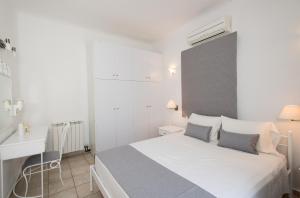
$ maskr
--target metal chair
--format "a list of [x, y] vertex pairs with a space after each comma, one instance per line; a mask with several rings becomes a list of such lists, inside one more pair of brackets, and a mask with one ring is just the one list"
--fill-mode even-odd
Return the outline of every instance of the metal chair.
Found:
[[[69, 122], [65, 123], [64, 124], [60, 139], [61, 140], [60, 144], [59, 151], [55, 151], [45, 152], [43, 154], [43, 162], [41, 165], [41, 155], [39, 154], [31, 156], [26, 160], [23, 166], [23, 169], [22, 174], [18, 180], [17, 181], [15, 186], [13, 190], [13, 192], [15, 196], [21, 198], [25, 198], [15, 193], [15, 188], [19, 181], [23, 178], [25, 179], [26, 188], [25, 193], [25, 197], [29, 198], [34, 198], [41, 197], [41, 195], [37, 196], [29, 197], [27, 197], [28, 187], [28, 183], [30, 182], [31, 176], [31, 175], [39, 173], [44, 174], [38, 169], [42, 166], [40, 165], [45, 166], [47, 167], [42, 171], [47, 171], [55, 169], [59, 169], [60, 179], [62, 184], [64, 185], [62, 178], [61, 162], [66, 136], [70, 128], [70, 123]], [[27, 179], [27, 176], [29, 176], [29, 179]], [[43, 186], [40, 187], [43, 188]]]

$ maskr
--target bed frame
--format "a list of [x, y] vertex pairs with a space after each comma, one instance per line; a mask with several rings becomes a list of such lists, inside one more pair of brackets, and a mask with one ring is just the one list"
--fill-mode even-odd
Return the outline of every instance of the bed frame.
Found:
[[93, 179], [94, 179], [104, 198], [113, 198], [106, 189], [103, 183], [97, 174], [96, 170], [95, 169], [95, 165], [91, 165], [90, 168], [90, 191], [93, 191]]
[[[281, 153], [286, 156], [287, 160], [288, 173], [289, 179], [289, 197], [294, 197], [292, 196], [293, 192], [292, 187], [293, 181], [292, 177], [293, 159], [292, 150], [293, 146], [292, 137], [292, 132], [290, 131], [288, 131], [287, 135], [283, 135], [283, 134], [280, 135], [281, 139], [281, 140], [277, 147], [277, 150]], [[93, 179], [94, 179], [104, 198], [114, 198], [109, 193], [105, 187], [105, 186], [98, 175], [95, 169], [95, 165], [91, 165], [90, 168], [90, 191], [94, 190], [93, 189]], [[280, 151], [280, 148], [287, 150], [288, 151]]]

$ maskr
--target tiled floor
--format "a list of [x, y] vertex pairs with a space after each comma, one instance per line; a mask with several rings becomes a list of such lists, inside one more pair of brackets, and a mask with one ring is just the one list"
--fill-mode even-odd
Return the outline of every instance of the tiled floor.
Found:
[[[62, 176], [64, 185], [61, 184], [59, 177], [59, 173], [58, 169], [53, 170], [44, 173], [44, 197], [49, 198], [102, 198], [102, 196], [94, 182], [94, 187], [92, 193], [89, 189], [89, 165], [94, 164], [94, 160], [91, 154], [87, 153], [65, 158], [62, 161]], [[41, 174], [37, 174], [32, 177], [29, 186], [28, 192], [27, 196], [33, 196], [37, 195], [41, 193]], [[16, 188], [16, 192], [20, 194], [20, 195], [24, 195], [25, 189], [25, 181], [21, 180]], [[11, 195], [11, 198], [16, 197], [13, 195]]]

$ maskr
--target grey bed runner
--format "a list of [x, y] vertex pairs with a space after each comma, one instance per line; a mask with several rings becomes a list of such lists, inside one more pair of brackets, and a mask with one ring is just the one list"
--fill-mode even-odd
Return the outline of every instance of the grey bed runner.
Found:
[[101, 152], [96, 154], [118, 183], [130, 198], [211, 198], [216, 197], [203, 189], [180, 176], [154, 161], [143, 154], [130, 145], [124, 146]]

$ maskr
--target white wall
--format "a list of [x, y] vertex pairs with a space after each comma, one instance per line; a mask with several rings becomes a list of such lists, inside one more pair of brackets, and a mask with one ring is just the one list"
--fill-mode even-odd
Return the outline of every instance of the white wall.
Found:
[[[18, 45], [16, 33], [16, 19], [14, 10], [10, 4], [10, 2], [5, 0], [0, 0], [0, 39], [10, 38], [13, 45], [17, 47], [18, 51]], [[20, 169], [22, 159], [18, 159], [14, 160], [4, 161], [3, 168], [4, 173], [3, 177], [4, 181], [4, 197], [8, 197], [13, 184], [18, 176], [18, 172], [16, 170]], [[5, 62], [8, 63], [12, 71], [12, 78], [11, 76], [12, 82], [11, 88], [12, 98], [14, 99], [19, 97], [19, 84], [17, 76], [18, 76], [18, 71], [17, 60], [18, 56], [15, 57], [10, 54], [8, 54], [1, 50], [1, 55]], [[18, 117], [13, 117], [9, 119], [4, 118], [7, 125], [5, 129], [0, 127], [0, 134], [6, 133], [5, 137], [6, 136], [12, 133], [15, 129], [18, 121]], [[2, 90], [0, 90], [0, 94], [3, 94]], [[2, 105], [2, 101], [0, 101], [0, 105]], [[8, 117], [9, 116], [8, 112], [6, 112]], [[5, 121], [1, 120], [2, 124]], [[5, 99], [10, 99], [9, 97]], [[3, 119], [3, 117], [0, 118]], [[1, 188], [0, 191], [1, 194]]]
[[[94, 40], [109, 40], [113, 42], [123, 43], [144, 48], [150, 48], [149, 45], [129, 39], [101, 33], [94, 32], [90, 30], [71, 25], [63, 22], [32, 15], [25, 13], [18, 13], [19, 66], [20, 68], [20, 94], [25, 103], [24, 108], [24, 121], [34, 125], [49, 125], [54, 122], [74, 120], [83, 120], [85, 123], [86, 136], [85, 134], [85, 143], [89, 142], [88, 132], [89, 128], [89, 122], [88, 103], [93, 101], [88, 101], [88, 79], [90, 79], [90, 74], [88, 74], [88, 44]], [[94, 106], [90, 106], [91, 111]]]
[[[279, 1], [269, 0], [232, 0], [232, 1], [207, 11], [183, 26], [163, 40], [159, 41], [156, 45], [164, 55], [165, 72], [166, 79], [165, 83], [166, 101], [172, 97], [181, 106], [180, 52], [190, 47], [186, 42], [186, 37], [188, 33], [197, 28], [223, 16], [228, 15], [232, 16], [233, 20], [233, 30], [238, 32], [237, 76], [238, 78], [238, 115], [240, 119], [259, 120], [276, 120], [278, 114], [283, 106], [287, 104], [300, 104], [300, 80], [299, 76], [300, 72], [300, 1], [296, 0]], [[295, 167], [300, 167], [300, 124], [296, 123], [291, 127], [295, 129], [294, 137], [295, 145], [294, 151], [295, 163]], [[179, 125], [184, 125], [186, 120], [181, 117], [181, 112], [176, 112], [166, 111], [166, 118]], [[167, 68], [174, 63], [177, 67], [177, 72], [175, 76], [171, 77], [168, 75]], [[300, 189], [300, 176], [299, 171], [294, 171], [296, 187]], [[286, 125], [279, 124], [282, 130], [287, 130]]]

